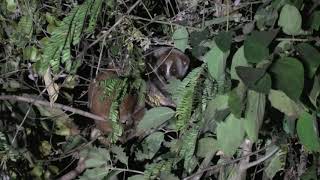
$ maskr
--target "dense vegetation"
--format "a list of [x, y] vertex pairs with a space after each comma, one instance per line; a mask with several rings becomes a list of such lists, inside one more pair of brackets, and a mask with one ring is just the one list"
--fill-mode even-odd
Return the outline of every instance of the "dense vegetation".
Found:
[[[234, 179], [317, 179], [320, 175], [319, 103], [320, 79], [318, 68], [320, 64], [320, 40], [319, 36], [320, 20], [320, 3], [316, 0], [263, 0], [259, 1], [223, 0], [214, 1], [204, 0], [187, 1], [183, 0], [83, 0], [49, 1], [1, 0], [0, 5], [0, 73], [0, 131], [0, 177], [15, 179], [71, 179], [76, 176], [80, 179], [107, 179], [111, 178], [126, 179]], [[189, 72], [183, 80], [172, 79], [167, 87], [177, 107], [150, 107], [135, 129], [141, 135], [126, 142], [118, 141], [125, 130], [118, 121], [118, 108], [121, 98], [114, 102], [109, 117], [112, 121], [113, 132], [105, 136], [112, 143], [106, 144], [92, 137], [93, 121], [97, 117], [87, 112], [87, 91], [89, 82], [95, 77], [98, 69], [103, 69], [112, 64], [119, 68], [121, 82], [107, 82], [106, 89], [122, 89], [121, 94], [133, 90], [139, 94], [139, 101], [145, 101], [147, 76], [145, 60], [147, 51], [159, 45], [173, 46], [187, 54], [191, 60]]]

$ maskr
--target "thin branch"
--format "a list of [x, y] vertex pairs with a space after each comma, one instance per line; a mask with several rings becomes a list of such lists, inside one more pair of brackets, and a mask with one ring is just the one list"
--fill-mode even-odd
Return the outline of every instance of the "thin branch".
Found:
[[1, 95], [0, 98], [0, 100], [10, 100], [19, 101], [23, 102], [30, 103], [37, 106], [43, 106], [57, 109], [61, 109], [67, 111], [86, 117], [96, 120], [101, 121], [107, 121], [106, 119], [100, 116], [98, 116], [94, 114], [75, 108], [65, 105], [57, 103], [52, 103], [54, 104], [50, 105], [50, 102], [36, 99], [37, 98], [29, 97], [25, 97], [13, 95]]
[[[270, 145], [267, 146], [262, 148], [254, 152], [250, 153], [246, 155], [233, 160], [232, 160], [211, 166], [202, 170], [203, 171], [197, 172], [189, 176], [184, 178], [183, 180], [189, 180], [196, 176], [205, 172], [208, 171], [214, 170], [223, 166], [229, 165], [235, 163], [236, 163], [241, 160], [251, 156], [257, 154], [262, 151], [263, 151], [268, 148], [272, 146]], [[266, 156], [256, 161], [249, 163], [248, 166], [253, 167], [251, 166], [255, 164], [259, 161], [261, 161], [261, 159], [262, 159], [266, 160], [263, 158], [268, 157], [268, 158], [271, 157], [273, 155], [275, 150], [278, 151], [279, 149], [277, 146], [272, 152], [266, 155]]]

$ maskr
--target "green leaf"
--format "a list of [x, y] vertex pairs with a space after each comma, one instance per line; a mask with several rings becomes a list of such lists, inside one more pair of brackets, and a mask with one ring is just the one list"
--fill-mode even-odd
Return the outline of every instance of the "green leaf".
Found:
[[229, 115], [225, 121], [226, 122], [222, 122], [218, 123], [217, 130], [217, 143], [220, 149], [225, 155], [230, 157], [231, 156], [235, 153], [237, 149], [243, 141], [245, 133], [243, 126], [243, 120], [241, 119], [236, 118], [233, 114]]
[[103, 180], [105, 176], [106, 177], [109, 173], [109, 171], [104, 167], [98, 167], [91, 169], [87, 169], [79, 178], [79, 180]]
[[240, 97], [238, 95], [235, 90], [234, 90], [229, 93], [228, 104], [229, 108], [230, 107], [231, 112], [235, 117], [240, 118], [241, 116], [244, 105], [243, 104]]
[[228, 31], [228, 32], [223, 31], [219, 33], [214, 39], [216, 44], [219, 48], [221, 51], [226, 52], [229, 50], [232, 42], [232, 38], [233, 32]]
[[254, 142], [258, 139], [258, 134], [262, 124], [265, 110], [266, 103], [266, 99], [265, 95], [251, 90], [249, 90], [247, 96], [247, 105], [244, 124], [246, 132], [249, 139]]
[[180, 51], [184, 52], [188, 45], [188, 36], [189, 36], [188, 32], [186, 28], [182, 26], [180, 26], [173, 34], [173, 40], [176, 48], [182, 50]]
[[16, 10], [17, 2], [14, 0], [6, 0], [6, 7], [9, 12], [15, 12]]
[[258, 63], [261, 61], [266, 59], [269, 55], [269, 51], [268, 47], [269, 45], [277, 34], [278, 32], [277, 30], [274, 30], [270, 31], [260, 31], [262, 32], [256, 31], [253, 32], [245, 39], [244, 44], [244, 53], [245, 57], [249, 63]]
[[224, 80], [225, 76], [225, 72], [226, 60], [229, 54], [229, 52], [225, 53], [222, 51], [216, 46], [212, 48], [204, 57], [205, 62], [207, 62], [210, 75], [216, 80]]
[[252, 90], [255, 90], [256, 92], [265, 93], [263, 94], [268, 94], [271, 88], [271, 84], [272, 84], [271, 80], [271, 76], [267, 73], [255, 84], [256, 85], [252, 87]]
[[276, 61], [272, 66], [270, 70], [273, 74], [274, 78], [273, 82], [276, 88], [283, 91], [285, 93], [292, 99], [296, 102], [298, 100], [302, 92], [304, 85], [304, 71], [302, 63], [297, 60], [297, 59], [289, 57], [285, 57]]
[[278, 24], [281, 28], [282, 27], [283, 32], [289, 35], [298, 35], [301, 30], [302, 20], [302, 19], [301, 15], [299, 11], [296, 7], [292, 5], [286, 4], [287, 5], [283, 6], [282, 10], [281, 10], [278, 22]]
[[170, 119], [174, 116], [175, 112], [175, 111], [167, 107], [157, 107], [151, 109], [146, 112], [143, 118], [139, 123], [137, 129], [138, 127], [138, 131], [147, 131], [153, 128], [156, 128]]
[[307, 150], [314, 152], [320, 152], [320, 144], [318, 134], [318, 130], [316, 122], [314, 116], [306, 112], [303, 112], [297, 122], [297, 132], [300, 142], [304, 145]]
[[320, 11], [316, 11], [312, 14], [311, 21], [311, 28], [317, 31], [319, 31], [320, 25]]
[[86, 168], [94, 167], [98, 167], [105, 164], [110, 160], [110, 156], [109, 151], [104, 148], [99, 148], [91, 147], [91, 148], [87, 150], [84, 150], [81, 152], [82, 156], [80, 157], [87, 157], [85, 163]]
[[247, 62], [247, 60], [244, 55], [244, 46], [241, 46], [236, 52], [234, 55], [232, 59], [232, 63], [230, 71], [231, 76], [231, 80], [232, 79], [240, 80], [239, 76], [237, 75], [236, 70], [235, 68], [239, 66], [247, 67], [250, 65]]
[[261, 68], [257, 68], [247, 67], [238, 66], [237, 68], [236, 66], [236, 71], [242, 82], [250, 89], [259, 92], [267, 94], [269, 91], [271, 87], [271, 78], [269, 74], [267, 73], [266, 73], [265, 69]]
[[308, 75], [309, 78], [312, 78], [316, 72], [319, 66], [320, 62], [320, 54], [318, 50], [309, 44], [307, 43], [301, 43], [297, 45], [297, 49], [299, 53], [302, 57], [303, 61], [305, 62]]
[[192, 31], [190, 34], [190, 43], [192, 47], [193, 45], [193, 48], [195, 48], [200, 45], [201, 42], [203, 41], [207, 41], [209, 37], [210, 33], [208, 29], [203, 29], [205, 30], [197, 31]]
[[143, 153], [147, 155], [147, 159], [152, 159], [156, 153], [157, 153], [160, 148], [162, 143], [164, 140], [164, 134], [161, 132], [155, 132], [150, 135], [145, 139], [144, 140], [142, 144], [143, 148]]
[[209, 101], [204, 113], [204, 119], [208, 121], [215, 120], [217, 112], [220, 111], [226, 110], [228, 107], [228, 96], [226, 95], [217, 95], [215, 98]]
[[318, 107], [317, 104], [317, 100], [320, 93], [320, 80], [318, 76], [315, 76], [314, 79], [314, 81], [312, 89], [309, 95], [309, 98], [311, 102], [314, 106], [314, 107]]
[[270, 101], [272, 106], [280, 111], [290, 117], [297, 117], [299, 116], [301, 112], [301, 108], [291, 99], [284, 93], [282, 91], [276, 90], [271, 90], [268, 97]]
[[213, 138], [209, 137], [204, 137], [206, 138], [202, 138], [198, 141], [197, 150], [197, 156], [203, 158], [204, 158], [208, 155], [211, 154], [215, 154], [216, 151], [218, 151], [217, 141]]
[[135, 175], [127, 178], [129, 179], [127, 180], [140, 180], [144, 179], [144, 176], [142, 175]]

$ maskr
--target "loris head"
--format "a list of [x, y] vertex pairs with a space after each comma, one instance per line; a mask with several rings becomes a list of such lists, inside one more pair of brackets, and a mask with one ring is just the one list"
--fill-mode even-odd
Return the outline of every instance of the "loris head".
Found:
[[163, 47], [156, 49], [153, 53], [154, 59], [156, 60], [155, 67], [153, 68], [158, 68], [157, 71], [167, 80], [174, 78], [182, 79], [186, 74], [189, 67], [190, 60], [189, 57], [179, 50], [171, 47]]

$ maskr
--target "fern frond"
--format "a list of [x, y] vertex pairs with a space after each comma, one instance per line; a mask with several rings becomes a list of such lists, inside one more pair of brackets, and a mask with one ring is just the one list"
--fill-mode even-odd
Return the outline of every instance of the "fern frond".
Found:
[[103, 1], [101, 0], [95, 0], [93, 5], [91, 9], [90, 10], [90, 15], [89, 24], [86, 30], [84, 30], [88, 33], [92, 33], [94, 30], [96, 26], [97, 18], [101, 10], [102, 4]]
[[195, 151], [197, 137], [198, 137], [199, 128], [200, 127], [196, 126], [192, 128], [191, 128], [185, 133], [184, 134], [182, 138], [183, 141], [181, 149], [179, 153], [179, 154], [181, 158], [184, 158], [184, 161], [185, 167], [189, 164], [192, 159], [193, 156]]
[[177, 94], [176, 92], [173, 98], [175, 98], [175, 102], [178, 102], [176, 113], [177, 119], [176, 123], [177, 127], [177, 130], [182, 130], [182, 131], [186, 130], [188, 124], [188, 120], [190, 119], [191, 114], [194, 95], [195, 88], [198, 82], [199, 77], [202, 73], [203, 68], [201, 67], [197, 67], [199, 68], [196, 68], [188, 74], [186, 78], [182, 81], [178, 88], [177, 87], [178, 91]]
[[74, 63], [71, 62], [71, 54], [70, 50], [72, 45], [76, 45], [80, 40], [86, 18], [90, 12], [95, 14], [91, 15], [91, 23], [90, 32], [92, 31], [94, 20], [98, 15], [99, 11], [94, 12], [93, 9], [97, 10], [101, 5], [100, 0], [96, 1], [91, 0], [87, 0], [83, 4], [72, 9], [70, 13], [64, 18], [60, 24], [52, 33], [51, 37], [45, 47], [43, 57], [43, 61], [47, 66], [51, 66], [53, 72], [55, 73], [59, 72], [61, 65], [65, 65], [66, 72], [70, 72], [75, 68]]
[[112, 98], [111, 102], [112, 102], [109, 113], [109, 119], [111, 120], [112, 124], [112, 128], [113, 130], [111, 136], [111, 142], [116, 142], [123, 132], [123, 128], [121, 124], [119, 122], [119, 106], [120, 102], [122, 102], [126, 94], [128, 87], [127, 78], [123, 79], [115, 78], [111, 79], [108, 79], [101, 82], [102, 83], [102, 87], [104, 87], [104, 95]]

